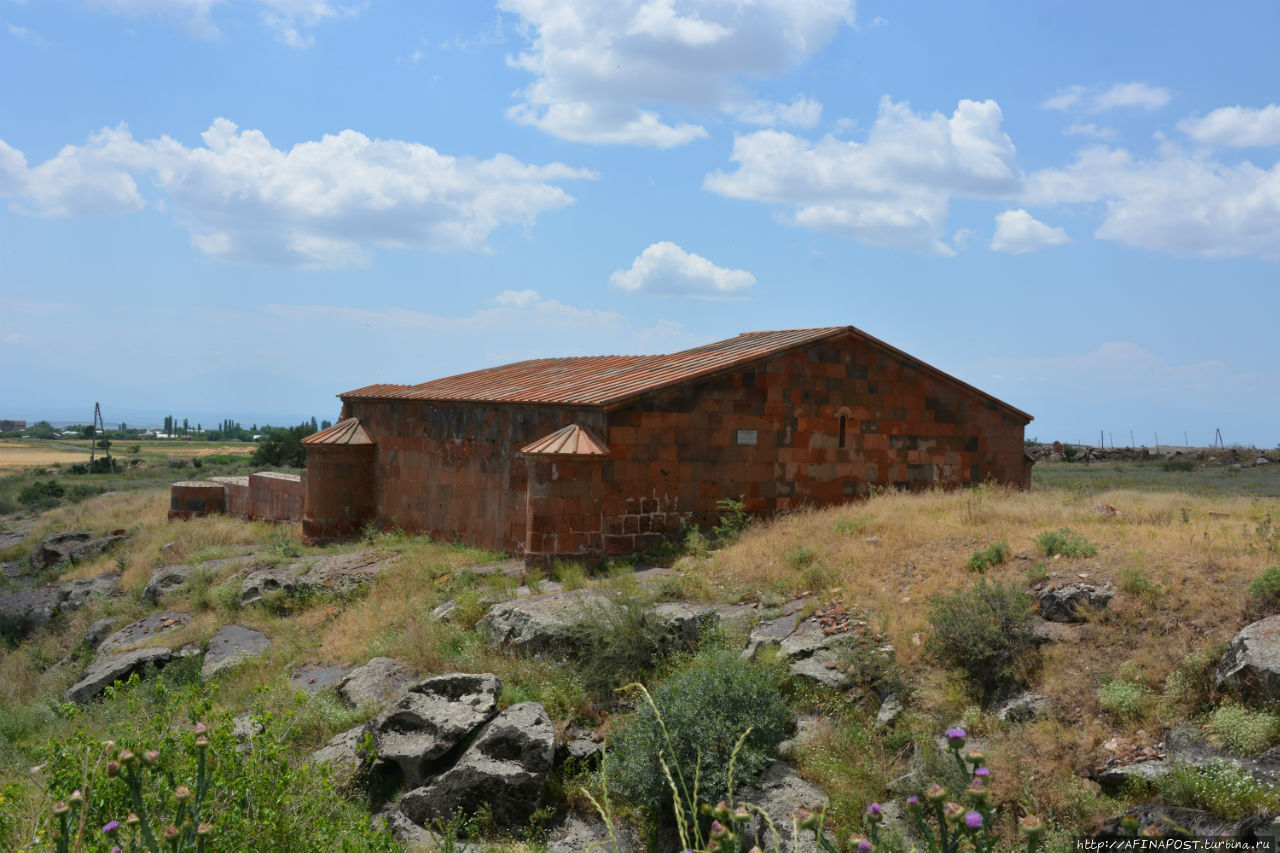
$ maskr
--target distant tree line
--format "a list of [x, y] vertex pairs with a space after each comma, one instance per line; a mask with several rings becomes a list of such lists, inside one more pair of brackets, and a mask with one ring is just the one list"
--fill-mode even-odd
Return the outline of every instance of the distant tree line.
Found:
[[[164, 419], [161, 431], [165, 435], [199, 441], [222, 442], [240, 441], [247, 442], [258, 440], [265, 442], [276, 433], [302, 431], [297, 439], [332, 426], [332, 422], [326, 420], [318, 421], [314, 416], [295, 427], [283, 428], [254, 424], [246, 429], [237, 421], [225, 419], [214, 429], [204, 429], [201, 423], [191, 424], [187, 417], [180, 420], [169, 414]], [[126, 439], [139, 440], [147, 430], [121, 422], [117, 428], [105, 430], [100, 436], [93, 425], [76, 424], [59, 429], [52, 426], [48, 421], [42, 420], [24, 428], [0, 432], [0, 438], [15, 438], [54, 439], [72, 436], [96, 441], [99, 447], [109, 447], [112, 441]], [[271, 464], [291, 464], [283, 462], [272, 462]]]

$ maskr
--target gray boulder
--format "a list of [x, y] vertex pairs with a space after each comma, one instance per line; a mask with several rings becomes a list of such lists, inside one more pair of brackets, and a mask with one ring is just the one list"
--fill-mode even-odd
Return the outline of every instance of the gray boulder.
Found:
[[882, 702], [878, 712], [875, 724], [876, 729], [882, 729], [890, 727], [895, 723], [904, 711], [903, 704], [897, 695], [889, 695]]
[[407, 787], [417, 787], [451, 750], [494, 715], [501, 686], [497, 677], [491, 674], [449, 674], [429, 678], [410, 685], [406, 693], [370, 720], [366, 728], [373, 735], [379, 759], [392, 762], [400, 767]]
[[41, 628], [59, 612], [70, 612], [80, 609], [95, 595], [108, 596], [118, 592], [118, 574], [108, 572], [86, 579], [56, 582], [6, 595], [0, 596], [0, 633], [14, 639], [20, 639]]
[[[793, 767], [783, 762], [776, 762], [767, 768], [756, 785], [734, 792], [738, 801], [751, 803], [765, 812], [776, 830], [782, 849], [796, 853], [817, 853], [818, 849], [811, 832], [802, 832], [799, 838], [794, 838], [792, 830], [792, 815], [800, 808], [817, 811], [826, 807], [829, 798], [823, 791], [800, 777]], [[764, 820], [753, 813], [753, 819], [745, 825], [746, 847], [755, 844], [764, 849], [774, 849], [771, 834]]]
[[360, 724], [333, 737], [323, 746], [311, 754], [310, 761], [314, 764], [326, 763], [338, 770], [354, 774], [359, 770], [362, 762], [358, 751], [366, 731], [366, 724]]
[[1004, 722], [1017, 724], [1031, 721], [1047, 713], [1049, 709], [1049, 700], [1041, 694], [1026, 691], [1008, 700], [999, 707], [996, 712], [997, 718]]
[[80, 646], [91, 651], [97, 651], [104, 641], [112, 632], [114, 620], [109, 618], [104, 618], [95, 621], [87, 628], [80, 641]]
[[164, 596], [182, 587], [196, 570], [194, 566], [182, 565], [174, 565], [160, 568], [154, 572], [143, 592], [142, 596], [143, 602], [156, 603]]
[[350, 667], [338, 666], [319, 667], [315, 666], [300, 667], [290, 676], [290, 684], [299, 691], [308, 695], [313, 695], [331, 687], [336, 688], [352, 671]]
[[1280, 697], [1280, 616], [1271, 616], [1245, 626], [1229, 644], [1219, 663], [1216, 673], [1217, 689], [1236, 693], [1245, 702], [1269, 703]]
[[140, 672], [149, 664], [161, 667], [172, 659], [172, 652], [166, 647], [152, 647], [132, 650], [95, 661], [85, 670], [78, 682], [68, 689], [65, 695], [67, 700], [79, 704], [84, 704], [101, 694], [104, 689], [117, 681], [127, 680], [134, 672]]
[[106, 637], [97, 649], [98, 657], [109, 656], [127, 648], [180, 628], [191, 620], [190, 614], [179, 612], [162, 612], [131, 623]]
[[319, 560], [306, 572], [302, 579], [305, 585], [315, 589], [328, 591], [344, 597], [374, 581], [380, 573], [397, 562], [398, 555], [381, 554], [371, 549], [357, 552], [336, 555]]
[[1174, 768], [1174, 763], [1166, 760], [1153, 759], [1115, 767], [1110, 767], [1095, 775], [1095, 781], [1106, 789], [1113, 790], [1120, 789], [1135, 781], [1151, 782], [1171, 772]]
[[435, 777], [427, 784], [409, 791], [400, 801], [400, 810], [414, 822], [423, 825], [435, 818], [448, 815], [460, 808], [466, 813], [473, 813], [482, 805], [488, 807], [497, 826], [509, 829], [524, 825], [532, 813], [542, 805], [548, 772], [552, 769], [555, 750], [555, 732], [547, 713], [539, 703], [527, 702], [509, 707], [490, 722], [454, 766]]
[[1106, 607], [1114, 596], [1114, 592], [1105, 588], [1085, 583], [1077, 583], [1055, 588], [1045, 588], [1037, 593], [1040, 604], [1040, 615], [1047, 621], [1069, 623], [1087, 621], [1084, 614], [1091, 610], [1098, 610]]
[[294, 563], [285, 565], [256, 569], [248, 574], [241, 585], [240, 606], [246, 606], [260, 602], [265, 594], [280, 592], [289, 596], [297, 595], [299, 585], [299, 578], [305, 569], [304, 564]]
[[410, 683], [419, 679], [421, 675], [407, 663], [397, 659], [378, 657], [353, 670], [340, 681], [337, 688], [340, 699], [351, 707], [372, 706], [381, 706], [398, 697]]
[[203, 681], [207, 682], [221, 674], [266, 651], [270, 644], [268, 638], [261, 632], [238, 625], [228, 625], [220, 629], [213, 637], [204, 658], [201, 675]]
[[581, 816], [570, 812], [560, 824], [549, 831], [547, 853], [582, 853], [586, 851], [597, 851], [601, 853], [633, 853], [640, 848], [627, 828], [615, 822], [611, 838], [609, 828], [598, 815]]
[[30, 554], [30, 564], [33, 571], [42, 571], [64, 563], [70, 563], [90, 559], [104, 553], [113, 546], [127, 537], [120, 535], [111, 535], [103, 537], [94, 537], [93, 533], [77, 531], [66, 531], [47, 538], [37, 545]]
[[613, 606], [609, 598], [603, 593], [588, 588], [568, 591], [559, 591], [495, 604], [477, 624], [477, 629], [487, 636], [493, 646], [502, 646], [530, 654], [541, 654], [565, 651], [571, 642], [572, 628], [592, 611]]

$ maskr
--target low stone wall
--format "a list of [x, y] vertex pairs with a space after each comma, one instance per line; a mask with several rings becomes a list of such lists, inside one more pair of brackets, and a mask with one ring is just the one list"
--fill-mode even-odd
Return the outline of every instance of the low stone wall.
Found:
[[302, 520], [304, 507], [305, 476], [270, 472], [259, 472], [248, 476], [212, 478], [204, 481], [183, 481], [172, 484], [169, 519], [185, 519], [216, 513], [221, 513], [275, 522], [297, 522]]

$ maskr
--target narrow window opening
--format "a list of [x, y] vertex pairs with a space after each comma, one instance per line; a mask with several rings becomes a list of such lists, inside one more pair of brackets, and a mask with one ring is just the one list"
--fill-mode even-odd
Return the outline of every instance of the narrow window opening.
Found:
[[846, 444], [846, 426], [847, 416], [841, 415], [839, 423], [839, 448], [845, 448]]

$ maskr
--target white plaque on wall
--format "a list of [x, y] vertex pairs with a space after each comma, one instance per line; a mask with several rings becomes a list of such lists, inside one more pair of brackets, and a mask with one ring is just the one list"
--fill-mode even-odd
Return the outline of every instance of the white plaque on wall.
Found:
[[757, 430], [740, 430], [737, 430], [737, 445], [757, 445]]

